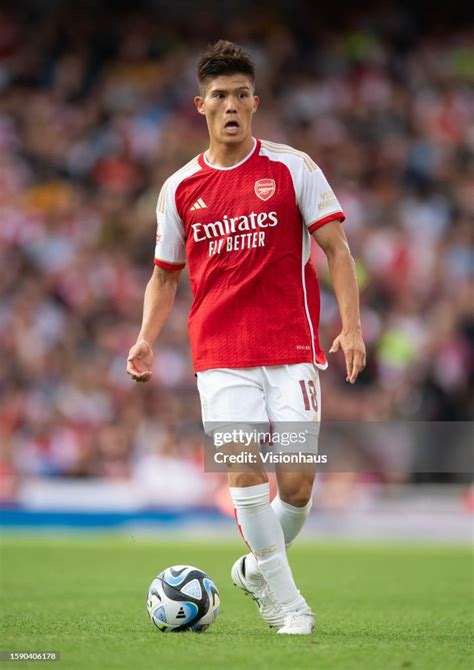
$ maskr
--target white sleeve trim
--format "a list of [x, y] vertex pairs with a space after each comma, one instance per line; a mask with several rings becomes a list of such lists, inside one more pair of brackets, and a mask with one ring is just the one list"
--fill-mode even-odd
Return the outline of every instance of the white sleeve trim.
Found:
[[164, 183], [159, 195], [156, 210], [157, 229], [156, 234], [155, 258], [167, 264], [174, 265], [184, 265], [186, 261], [185, 247], [186, 239], [184, 224], [178, 213], [176, 203], [176, 193], [177, 189], [184, 179], [201, 169], [196, 157], [182, 168], [169, 177]]
[[315, 162], [306, 154], [289, 146], [266, 141], [262, 141], [261, 153], [274, 161], [285, 164], [291, 175], [296, 196], [296, 203], [301, 213], [304, 223], [308, 228], [321, 220], [334, 213], [341, 213], [341, 218], [344, 219], [343, 210], [328, 182], [323, 172]]

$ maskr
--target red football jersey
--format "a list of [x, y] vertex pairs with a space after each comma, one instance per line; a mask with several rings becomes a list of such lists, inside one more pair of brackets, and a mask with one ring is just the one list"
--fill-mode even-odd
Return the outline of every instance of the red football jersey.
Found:
[[187, 261], [194, 299], [189, 318], [189, 331], [195, 371], [217, 368], [236, 368], [313, 362], [321, 369], [327, 368], [327, 361], [318, 339], [320, 301], [318, 280], [310, 259], [310, 234], [328, 221], [345, 219], [340, 205], [321, 170], [307, 155], [288, 146], [255, 139], [252, 151], [239, 163], [226, 169], [208, 164], [204, 153], [195, 158], [165, 181], [158, 200], [155, 264], [168, 269], [183, 268]]

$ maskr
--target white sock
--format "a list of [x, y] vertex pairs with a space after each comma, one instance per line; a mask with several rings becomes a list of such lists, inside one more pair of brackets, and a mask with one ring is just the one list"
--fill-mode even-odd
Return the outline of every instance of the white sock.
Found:
[[259, 570], [285, 611], [304, 608], [306, 603], [296, 586], [287, 559], [283, 531], [269, 500], [269, 483], [248, 487], [229, 487], [234, 506], [238, 525], [241, 533], [257, 562]]
[[[277, 493], [271, 505], [282, 528], [286, 547], [287, 549], [293, 542], [302, 529], [310, 512], [312, 504], [312, 499], [303, 507], [296, 507], [281, 500]], [[246, 577], [251, 580], [258, 581], [263, 577], [254, 555], [249, 552], [245, 562], [245, 567]]]

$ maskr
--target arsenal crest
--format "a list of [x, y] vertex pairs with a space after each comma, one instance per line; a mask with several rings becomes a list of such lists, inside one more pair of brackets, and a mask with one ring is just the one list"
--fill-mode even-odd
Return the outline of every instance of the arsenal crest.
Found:
[[276, 188], [276, 184], [274, 179], [270, 179], [261, 179], [256, 181], [254, 188], [255, 193], [260, 200], [266, 201], [270, 199], [274, 195]]

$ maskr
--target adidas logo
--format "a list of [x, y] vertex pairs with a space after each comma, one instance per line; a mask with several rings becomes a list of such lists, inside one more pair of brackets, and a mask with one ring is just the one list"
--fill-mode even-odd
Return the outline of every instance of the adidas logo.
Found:
[[179, 619], [186, 618], [186, 614], [185, 614], [183, 606], [182, 608], [181, 606], [176, 616], [176, 619]]
[[200, 209], [205, 208], [207, 208], [207, 206], [201, 198], [199, 198], [190, 209], [191, 211]]

